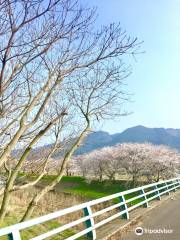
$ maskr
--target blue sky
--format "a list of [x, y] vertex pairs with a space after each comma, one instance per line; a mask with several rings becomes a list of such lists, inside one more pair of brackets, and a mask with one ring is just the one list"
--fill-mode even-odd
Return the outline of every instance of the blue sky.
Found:
[[130, 35], [135, 36], [144, 41], [142, 48], [146, 53], [137, 56], [137, 63], [133, 59], [131, 62], [133, 69], [133, 74], [128, 78], [126, 90], [129, 92], [134, 94], [133, 98], [134, 102], [126, 104], [126, 109], [134, 113], [117, 121], [106, 121], [100, 128], [111, 133], [119, 132], [129, 127], [137, 125], [143, 125], [149, 127], [165, 127], [180, 128], [180, 109], [179, 105], [180, 101], [180, 13], [180, 0], [95, 0], [87, 1], [88, 6], [97, 6], [97, 11], [99, 15], [96, 26], [105, 25], [111, 22], [121, 22], [122, 27], [127, 30]]

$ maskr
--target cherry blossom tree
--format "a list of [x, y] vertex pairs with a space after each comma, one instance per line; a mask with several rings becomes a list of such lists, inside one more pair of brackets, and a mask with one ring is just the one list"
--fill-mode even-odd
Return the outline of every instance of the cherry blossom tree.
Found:
[[178, 172], [178, 168], [180, 161], [180, 154], [175, 150], [171, 149], [166, 146], [161, 146], [153, 145], [149, 143], [142, 144], [138, 143], [124, 143], [111, 147], [107, 147], [93, 151], [91, 153], [80, 156], [82, 165], [81, 167], [82, 171], [86, 171], [85, 177], [93, 176], [101, 181], [102, 181], [103, 177], [110, 180], [114, 180], [121, 177], [122, 170], [126, 171], [126, 179], [132, 181], [132, 185], [135, 186], [137, 185], [139, 181], [155, 182], [175, 176]]

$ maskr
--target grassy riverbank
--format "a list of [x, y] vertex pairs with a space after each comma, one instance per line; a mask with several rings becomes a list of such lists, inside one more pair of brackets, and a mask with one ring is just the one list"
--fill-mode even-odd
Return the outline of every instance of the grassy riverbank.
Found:
[[[35, 212], [32, 217], [42, 216], [42, 215], [82, 203], [90, 200], [100, 198], [112, 194], [126, 190], [132, 187], [130, 182], [124, 181], [105, 181], [101, 182], [97, 180], [88, 181], [82, 177], [76, 176], [64, 176], [61, 181], [54, 190], [48, 193], [41, 202], [39, 202]], [[29, 201], [39, 189], [51, 182], [55, 177], [47, 175], [41, 180], [37, 187], [33, 187], [24, 191], [15, 192], [10, 205], [11, 210], [7, 217], [2, 227], [18, 223], [24, 212]], [[28, 231], [22, 232], [22, 239], [26, 240], [60, 226], [68, 222], [79, 218], [81, 213], [77, 213], [67, 218], [65, 216], [58, 220], [55, 220], [42, 224], [39, 226], [28, 229]], [[53, 240], [57, 240], [66, 238], [73, 235], [79, 228], [71, 230], [66, 231], [60, 235], [53, 237]], [[21, 174], [19, 178], [17, 183], [22, 184], [28, 181], [32, 181], [37, 177], [32, 175], [28, 176]], [[119, 201], [117, 198], [115, 201]]]
[[[112, 181], [114, 182], [105, 181], [101, 182], [97, 180], [88, 181], [81, 177], [75, 177], [77, 176], [70, 177], [66, 176], [62, 178], [62, 179], [55, 189], [56, 192], [62, 191], [66, 193], [69, 193], [82, 196], [91, 199], [95, 199], [103, 197], [112, 194], [126, 190], [129, 186], [126, 181]], [[55, 176], [45, 176], [42, 181], [43, 183], [47, 183], [52, 180]]]

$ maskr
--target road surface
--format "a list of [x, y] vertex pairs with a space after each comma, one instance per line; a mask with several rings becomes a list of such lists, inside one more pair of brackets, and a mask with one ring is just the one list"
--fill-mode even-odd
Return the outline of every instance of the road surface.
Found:
[[[159, 206], [155, 208], [148, 212], [146, 216], [143, 216], [141, 220], [136, 225], [131, 228], [133, 228], [132, 230], [128, 230], [128, 232], [123, 234], [121, 237], [117, 238], [117, 240], [180, 240], [180, 192], [179, 194], [178, 192], [174, 194], [172, 198], [164, 202]], [[143, 228], [138, 230], [139, 234], [143, 231], [142, 235], [136, 235], [135, 230], [138, 227]]]

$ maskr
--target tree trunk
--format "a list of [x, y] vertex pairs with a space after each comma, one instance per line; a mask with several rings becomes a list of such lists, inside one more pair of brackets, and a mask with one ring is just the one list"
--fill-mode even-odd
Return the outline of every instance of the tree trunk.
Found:
[[157, 175], [156, 182], [159, 182], [160, 178], [160, 172], [158, 171]]
[[89, 130], [89, 123], [87, 126], [82, 132], [75, 143], [74, 144], [66, 154], [63, 161], [62, 165], [58, 174], [56, 178], [48, 185], [43, 188], [40, 192], [36, 194], [30, 203], [24, 215], [21, 220], [21, 222], [26, 220], [29, 219], [38, 203], [44, 195], [53, 189], [61, 180], [66, 171], [66, 167], [73, 154], [80, 144], [84, 139], [86, 135]]
[[9, 178], [6, 186], [5, 189], [3, 198], [0, 211], [0, 222], [3, 222], [4, 218], [6, 214], [10, 199], [11, 195], [11, 192], [13, 189], [14, 184], [19, 172], [23, 165], [31, 150], [33, 146], [45, 133], [53, 124], [54, 121], [53, 121], [47, 125], [44, 129], [40, 131], [38, 135], [33, 139], [27, 148], [26, 148], [18, 162], [14, 170], [11, 174]]
[[133, 175], [132, 182], [132, 187], [134, 188], [136, 186], [137, 182], [137, 176], [135, 175]]

